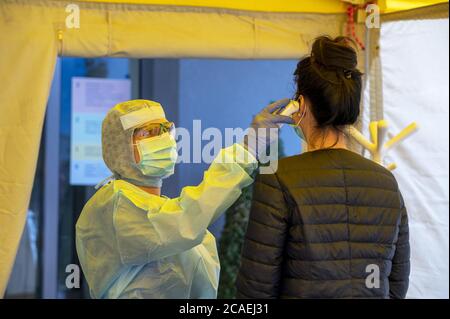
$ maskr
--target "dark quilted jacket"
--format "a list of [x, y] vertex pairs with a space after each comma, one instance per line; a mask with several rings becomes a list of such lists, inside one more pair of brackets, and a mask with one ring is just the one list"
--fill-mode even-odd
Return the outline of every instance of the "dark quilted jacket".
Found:
[[403, 200], [394, 176], [383, 167], [353, 152], [342, 149], [330, 149], [310, 152], [280, 160], [276, 174], [258, 175], [254, 187], [253, 201], [245, 240], [237, 283], [238, 298], [404, 298], [407, 291], [410, 268], [410, 255], [407, 214]]

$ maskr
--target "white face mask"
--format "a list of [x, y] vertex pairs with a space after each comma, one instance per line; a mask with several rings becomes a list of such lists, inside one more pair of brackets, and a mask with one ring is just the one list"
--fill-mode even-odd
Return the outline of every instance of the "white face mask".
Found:
[[168, 132], [161, 135], [144, 139], [140, 141], [136, 144], [140, 157], [140, 161], [137, 165], [143, 175], [153, 177], [166, 178], [173, 174], [178, 155], [175, 138]]

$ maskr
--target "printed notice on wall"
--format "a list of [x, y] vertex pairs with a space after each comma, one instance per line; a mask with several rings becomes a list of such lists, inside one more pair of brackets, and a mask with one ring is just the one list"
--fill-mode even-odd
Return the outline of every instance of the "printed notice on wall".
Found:
[[128, 79], [112, 79], [77, 77], [72, 77], [72, 84], [71, 109], [71, 139], [70, 184], [88, 186], [96, 185], [104, 179], [111, 175], [111, 173], [104, 163], [102, 156], [101, 137], [101, 130], [102, 122], [108, 110], [116, 104], [131, 99], [131, 81]]

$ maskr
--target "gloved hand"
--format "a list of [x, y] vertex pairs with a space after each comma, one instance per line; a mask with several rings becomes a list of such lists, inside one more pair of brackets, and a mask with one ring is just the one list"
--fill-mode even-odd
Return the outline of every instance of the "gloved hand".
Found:
[[253, 155], [258, 159], [259, 159], [262, 154], [265, 154], [267, 148], [278, 139], [278, 132], [280, 125], [284, 123], [289, 124], [295, 124], [291, 117], [275, 114], [279, 110], [289, 104], [290, 99], [282, 99], [271, 104], [266, 107], [258, 114], [254, 117], [248, 133], [244, 139], [244, 147]]

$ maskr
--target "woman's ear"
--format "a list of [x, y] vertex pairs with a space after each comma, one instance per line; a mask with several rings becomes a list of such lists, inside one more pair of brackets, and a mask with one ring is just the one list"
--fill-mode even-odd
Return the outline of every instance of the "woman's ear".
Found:
[[303, 95], [300, 95], [298, 99], [299, 107], [299, 109], [297, 113], [298, 113], [298, 116], [300, 116], [304, 113], [302, 112], [306, 112], [306, 103], [305, 99]]
[[303, 96], [300, 95], [297, 99], [296, 101], [298, 102], [299, 106], [299, 107], [298, 111], [297, 111], [291, 115], [291, 116], [296, 123], [298, 122], [301, 117], [302, 113], [304, 110], [304, 105], [302, 107], [302, 103], [304, 104], [304, 100]]
[[302, 95], [300, 95], [299, 98], [298, 103], [299, 101], [300, 109], [302, 109], [303, 110], [306, 106], [306, 100], [304, 96]]

